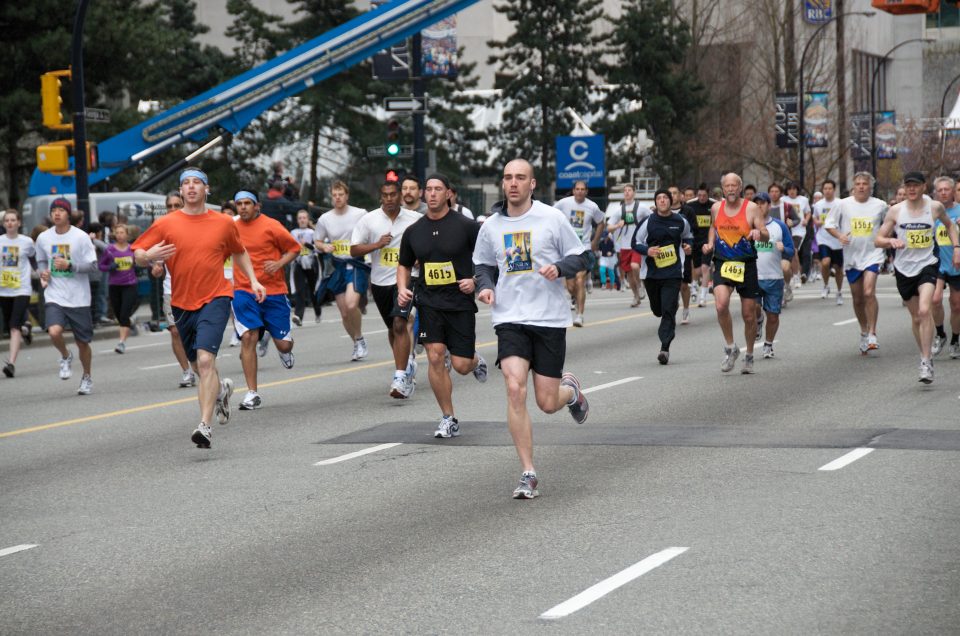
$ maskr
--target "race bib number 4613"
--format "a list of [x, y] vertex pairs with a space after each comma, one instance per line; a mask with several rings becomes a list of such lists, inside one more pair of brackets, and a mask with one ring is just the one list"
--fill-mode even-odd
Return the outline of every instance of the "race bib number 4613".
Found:
[[439, 263], [425, 263], [423, 267], [424, 282], [429, 286], [453, 284], [456, 280], [455, 271], [451, 261]]

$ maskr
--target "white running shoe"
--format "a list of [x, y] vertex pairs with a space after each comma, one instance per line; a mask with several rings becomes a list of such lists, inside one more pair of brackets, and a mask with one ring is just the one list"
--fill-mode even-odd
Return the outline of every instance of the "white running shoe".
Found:
[[367, 357], [368, 353], [368, 348], [366, 344], [365, 340], [362, 336], [356, 340], [357, 347], [356, 352], [357, 360]]
[[291, 369], [294, 367], [295, 359], [294, 355], [292, 351], [285, 353], [278, 350], [278, 354], [283, 367], [286, 369]]
[[228, 378], [224, 378], [220, 383], [220, 390], [215, 407], [215, 413], [220, 425], [225, 425], [229, 422], [230, 418], [229, 400], [232, 395], [234, 387], [232, 379]]
[[946, 343], [946, 338], [938, 335], [935, 335], [932, 343], [932, 347], [931, 351], [933, 356], [937, 356], [942, 352], [943, 348]]
[[762, 349], [762, 355], [763, 359], [771, 359], [775, 357], [774, 349], [772, 344], [764, 342]]
[[573, 326], [576, 327], [583, 327], [584, 323], [584, 320], [582, 314], [578, 314], [575, 318], [573, 322]]
[[859, 350], [862, 355], [866, 355], [870, 349], [869, 342], [869, 336], [866, 334], [860, 334], [859, 346]]
[[722, 362], [721, 367], [721, 371], [725, 373], [731, 371], [734, 367], [736, 359], [739, 357], [740, 351], [738, 346], [735, 344], [731, 347], [724, 346], [725, 357]]
[[88, 374], [83, 374], [78, 390], [78, 395], [88, 395], [92, 392], [93, 384], [91, 376]]
[[919, 382], [926, 384], [931, 384], [934, 379], [933, 361], [921, 360], [919, 368]]
[[238, 346], [240, 343], [240, 339], [235, 330], [231, 335], [231, 339], [228, 346], [232, 348]]
[[391, 383], [389, 395], [396, 399], [405, 399], [406, 397], [405, 392], [407, 383], [405, 375], [394, 375], [393, 379]]
[[268, 331], [264, 331], [263, 335], [260, 339], [257, 344], [257, 353], [258, 357], [262, 358], [266, 356], [269, 346], [271, 336]]
[[794, 296], [792, 287], [788, 285], [785, 287], [784, 294], [784, 302], [792, 302]]
[[114, 350], [116, 353], [121, 354], [125, 353], [125, 348], [126, 350], [125, 343], [123, 342], [119, 342], [116, 346]]
[[840, 306], [844, 305], [843, 300], [842, 292], [838, 290], [836, 298], [836, 305]]
[[821, 295], [821, 299], [825, 299], [828, 297], [829, 293], [829, 286], [825, 285], [822, 290]]
[[488, 371], [488, 367], [487, 363], [483, 357], [478, 355], [478, 363], [473, 372], [474, 377], [481, 383], [485, 383], [487, 381]]
[[202, 422], [201, 422], [198, 427], [193, 433], [190, 440], [199, 448], [208, 449], [211, 447], [212, 431], [208, 425]]
[[458, 421], [454, 416], [444, 415], [440, 420], [437, 430], [433, 433], [435, 438], [449, 438], [459, 436], [460, 433]]
[[949, 355], [951, 359], [955, 359], [960, 358], [960, 343], [951, 343], [950, 348]]
[[879, 345], [878, 340], [875, 334], [870, 334], [868, 338], [868, 350], [875, 350], [879, 349]]
[[248, 390], [243, 399], [240, 403], [239, 408], [241, 410], [252, 410], [259, 409], [262, 404], [262, 400], [258, 393], [255, 391]]
[[73, 357], [72, 353], [68, 353], [68, 357], [59, 359], [60, 370], [59, 368], [59, 376], [61, 380], [68, 380], [72, 375], [72, 367]]
[[196, 377], [192, 369], [189, 368], [183, 372], [181, 380], [179, 384], [181, 388], [191, 387], [196, 385]]
[[684, 307], [682, 311], [681, 318], [681, 322], [680, 324], [684, 325], [689, 324], [690, 320], [689, 319], [690, 313], [689, 308]]

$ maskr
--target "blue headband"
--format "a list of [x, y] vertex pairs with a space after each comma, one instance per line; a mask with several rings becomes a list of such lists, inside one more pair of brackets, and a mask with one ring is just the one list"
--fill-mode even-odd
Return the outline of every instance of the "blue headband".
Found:
[[179, 183], [182, 184], [187, 178], [191, 177], [195, 177], [201, 180], [205, 185], [209, 185], [208, 180], [206, 174], [199, 170], [195, 169], [187, 169], [182, 172], [179, 179]]
[[255, 204], [259, 202], [257, 195], [249, 191], [241, 190], [236, 193], [234, 197], [234, 202], [239, 201], [242, 199], [248, 199], [254, 202]]

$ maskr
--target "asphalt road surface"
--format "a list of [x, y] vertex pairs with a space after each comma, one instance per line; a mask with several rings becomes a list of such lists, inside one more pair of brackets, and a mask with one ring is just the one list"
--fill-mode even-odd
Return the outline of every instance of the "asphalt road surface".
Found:
[[454, 379], [454, 400], [463, 435], [447, 441], [431, 437], [439, 415], [422, 360], [417, 393], [407, 402], [388, 397], [392, 363], [375, 307], [364, 321], [371, 356], [349, 363], [351, 347], [333, 307], [325, 308], [323, 323], [295, 329], [297, 366], [285, 371], [272, 348], [261, 367], [262, 410], [236, 411], [243, 383], [237, 349], [224, 348], [219, 368], [239, 385], [231, 423], [214, 429], [212, 450], [198, 450], [188, 440], [198, 418], [195, 389], [177, 389], [178, 374], [165, 333], [131, 339], [125, 356], [114, 354], [112, 340], [94, 342], [94, 394], [78, 397], [79, 363], [69, 381], [57, 379], [57, 352], [39, 340], [21, 354], [15, 379], [0, 378], [0, 634], [218, 633], [231, 634], [377, 633], [952, 634], [960, 632], [960, 428], [957, 421], [960, 363], [941, 353], [931, 386], [917, 383], [917, 350], [891, 276], [880, 285], [880, 351], [862, 358], [849, 295], [841, 308], [808, 285], [785, 312], [774, 360], [757, 359], [755, 375], [720, 374], [721, 339], [712, 305], [693, 309], [691, 324], [680, 327], [669, 367], [657, 364], [656, 322], [646, 305], [630, 310], [626, 294], [597, 290], [588, 297], [585, 328], [568, 330], [567, 366], [590, 388], [591, 417], [580, 427], [565, 413], [533, 415], [541, 497], [528, 502], [511, 499], [520, 469], [505, 423], [505, 395], [487, 310], [478, 315], [478, 348], [491, 364], [490, 380], [482, 386], [471, 376]]

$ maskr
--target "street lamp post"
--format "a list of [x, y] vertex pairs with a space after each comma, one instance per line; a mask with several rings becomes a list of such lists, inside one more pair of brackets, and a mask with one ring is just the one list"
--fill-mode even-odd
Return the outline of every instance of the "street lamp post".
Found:
[[85, 124], [85, 106], [83, 60], [83, 33], [88, 0], [78, 0], [74, 23], [71, 46], [71, 83], [73, 94], [73, 120], [74, 166], [77, 204], [77, 208], [84, 213], [84, 227], [88, 228], [91, 222], [91, 217], [89, 199], [87, 140]]
[[869, 17], [873, 16], [877, 12], [871, 11], [853, 11], [851, 12], [841, 13], [834, 16], [822, 24], [813, 34], [805, 46], [801, 56], [799, 72], [799, 89], [797, 106], [800, 115], [799, 120], [799, 182], [802, 189], [805, 185], [805, 127], [803, 107], [804, 85], [804, 78], [805, 60], [811, 44], [815, 41], [824, 28], [833, 22], [843, 17], [858, 15]]
[[960, 79], [960, 75], [956, 75], [948, 84], [943, 94], [940, 113], [941, 113], [941, 129], [940, 133], [941, 139], [941, 146], [939, 167], [939, 171], [942, 175], [944, 160], [947, 131], [946, 124], [946, 114], [945, 110], [947, 97], [955, 83]]
[[881, 59], [879, 63], [875, 66], [872, 76], [870, 86], [870, 119], [871, 141], [871, 173], [874, 179], [874, 197], [878, 191], [877, 174], [876, 122], [876, 97], [875, 84], [881, 67], [885, 67], [887, 61], [891, 54], [904, 45], [916, 42], [927, 42], [934, 41], [929, 38], [912, 38], [899, 43], [890, 49]]

